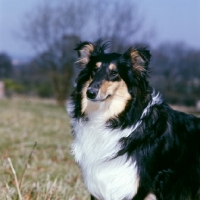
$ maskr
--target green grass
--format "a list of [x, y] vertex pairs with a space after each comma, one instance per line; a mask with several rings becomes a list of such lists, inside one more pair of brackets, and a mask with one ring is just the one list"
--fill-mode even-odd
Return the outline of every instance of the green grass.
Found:
[[[7, 200], [22, 200], [55, 200], [79, 200], [89, 199], [88, 194], [84, 187], [81, 177], [80, 171], [70, 154], [70, 146], [72, 139], [70, 132], [69, 118], [65, 109], [57, 106], [52, 102], [48, 101], [25, 99], [21, 99], [12, 99], [0, 100], [0, 200]], [[13, 172], [11, 169], [11, 164], [12, 164], [17, 176], [17, 182], [15, 180]], [[19, 191], [17, 191], [17, 183], [20, 185]], [[12, 163], [9, 165], [8, 158], [10, 158]], [[33, 149], [36, 142], [37, 142], [35, 149]], [[20, 192], [22, 197], [20, 199]]]

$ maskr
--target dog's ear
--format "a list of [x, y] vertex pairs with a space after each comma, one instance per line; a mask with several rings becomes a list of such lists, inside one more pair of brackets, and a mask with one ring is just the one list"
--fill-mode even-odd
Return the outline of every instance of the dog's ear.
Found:
[[150, 61], [151, 55], [149, 51], [150, 50], [145, 49], [141, 49], [131, 48], [126, 52], [125, 51], [124, 58], [126, 59], [130, 59], [132, 64], [133, 70], [135, 70], [142, 73], [143, 72], [148, 70], [148, 66]]
[[94, 44], [93, 44], [89, 42], [82, 42], [78, 44], [74, 50], [77, 50], [78, 56], [78, 61], [75, 63], [80, 63], [81, 65], [85, 65], [89, 62], [90, 58], [91, 55], [94, 50]]

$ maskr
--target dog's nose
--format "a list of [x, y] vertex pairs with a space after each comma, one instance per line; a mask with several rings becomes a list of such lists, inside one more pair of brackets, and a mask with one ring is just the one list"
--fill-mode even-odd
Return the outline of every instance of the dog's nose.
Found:
[[91, 99], [95, 99], [98, 93], [98, 90], [92, 87], [90, 87], [87, 89], [87, 93], [86, 93], [88, 98]]

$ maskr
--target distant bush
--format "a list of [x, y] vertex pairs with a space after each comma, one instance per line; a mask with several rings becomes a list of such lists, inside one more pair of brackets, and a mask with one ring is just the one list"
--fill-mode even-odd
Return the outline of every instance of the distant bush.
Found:
[[21, 83], [18, 81], [10, 79], [4, 79], [3, 81], [5, 85], [5, 92], [7, 97], [11, 97], [14, 94], [21, 94], [38, 96], [44, 98], [54, 97], [53, 96], [54, 93], [51, 85], [48, 81], [34, 83], [34, 82], [31, 83], [27, 82], [23, 82]]
[[171, 104], [176, 104], [188, 106], [195, 106], [196, 103], [199, 98], [199, 93], [195, 92], [193, 87], [183, 87], [183, 89], [172, 88], [169, 90], [163, 90], [163, 95], [166, 101]]
[[45, 98], [52, 97], [53, 95], [53, 91], [51, 85], [47, 83], [42, 83], [44, 84], [39, 84], [36, 88], [36, 92], [38, 95], [39, 96]]
[[5, 89], [7, 97], [8, 96], [12, 95], [14, 93], [23, 93], [25, 89], [25, 87], [20, 83], [11, 79], [4, 79]]

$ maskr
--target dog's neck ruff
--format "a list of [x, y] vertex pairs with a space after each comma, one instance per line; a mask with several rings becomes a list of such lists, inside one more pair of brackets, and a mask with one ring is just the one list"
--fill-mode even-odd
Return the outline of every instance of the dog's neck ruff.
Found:
[[[94, 115], [90, 115], [89, 119], [85, 120], [82, 118], [72, 120], [72, 126], [74, 134], [75, 139], [72, 145], [72, 152], [74, 156], [76, 161], [79, 165], [82, 171], [84, 181], [86, 186], [90, 193], [98, 199], [113, 200], [131, 199], [136, 195], [139, 184], [139, 177], [138, 173], [137, 164], [134, 158], [128, 159], [128, 156], [126, 154], [116, 157], [116, 156], [122, 147], [120, 141], [121, 138], [127, 137], [135, 131], [141, 124], [143, 119], [149, 112], [151, 107], [162, 102], [159, 94], [156, 95], [153, 91], [151, 100], [144, 110], [140, 118], [136, 124], [129, 128], [122, 129], [111, 129], [105, 126], [105, 122], [101, 117]], [[98, 114], [98, 111], [95, 111], [95, 114]]]
[[154, 89], [151, 95], [152, 100], [151, 98], [151, 100], [143, 111], [141, 116], [139, 120], [135, 125], [134, 127], [133, 125], [132, 132], [134, 132], [139, 126], [139, 124], [140, 126], [145, 116], [147, 116], [148, 112], [149, 113], [152, 106], [161, 104], [163, 101], [160, 95], [160, 93], [157, 93], [157, 95]]

